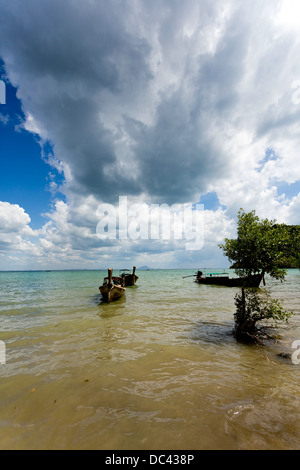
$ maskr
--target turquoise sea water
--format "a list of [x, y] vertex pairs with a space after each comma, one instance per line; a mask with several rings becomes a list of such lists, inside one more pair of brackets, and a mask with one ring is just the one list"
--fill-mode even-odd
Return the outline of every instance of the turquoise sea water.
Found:
[[105, 449], [116, 450], [145, 449], [300, 449], [300, 365], [294, 363], [290, 357], [282, 357], [281, 353], [293, 354], [292, 343], [300, 339], [300, 270], [290, 270], [284, 284], [267, 278], [267, 289], [294, 313], [288, 325], [282, 325], [275, 330], [278, 340], [261, 345], [241, 345], [232, 337], [234, 305], [234, 297], [239, 289], [195, 284], [193, 278], [182, 278], [195, 270], [151, 270], [136, 272], [139, 277], [136, 287], [127, 288], [125, 298], [110, 304], [102, 304], [98, 288], [107, 272], [100, 271], [4, 272], [0, 272], [0, 340], [5, 346], [5, 364], [0, 364], [0, 449]]

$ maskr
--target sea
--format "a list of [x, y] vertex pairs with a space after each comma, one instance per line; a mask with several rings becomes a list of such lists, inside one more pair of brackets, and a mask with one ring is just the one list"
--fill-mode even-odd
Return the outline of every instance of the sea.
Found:
[[126, 288], [125, 297], [109, 304], [102, 303], [99, 288], [107, 271], [56, 271], [0, 272], [0, 450], [160, 450], [300, 450], [300, 269], [289, 270], [284, 283], [266, 277], [266, 290], [293, 314], [289, 321], [268, 329], [269, 337], [261, 344], [241, 344], [233, 336], [235, 306], [233, 300], [240, 289], [217, 286], [200, 285], [195, 282], [195, 270], [137, 270], [138, 280], [136, 286]]

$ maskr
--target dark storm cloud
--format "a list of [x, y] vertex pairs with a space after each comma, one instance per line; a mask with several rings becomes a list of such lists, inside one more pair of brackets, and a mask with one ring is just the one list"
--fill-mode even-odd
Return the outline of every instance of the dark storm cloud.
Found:
[[126, 30], [124, 19], [129, 12], [125, 2], [114, 1], [106, 2], [80, 2], [36, 1], [32, 0], [28, 3], [18, 2], [9, 5], [1, 2], [1, 53], [4, 58], [10, 78], [19, 89], [18, 95], [22, 100], [25, 109], [45, 131], [45, 135], [53, 144], [56, 157], [68, 165], [72, 174], [71, 189], [82, 192], [96, 194], [104, 197], [114, 191], [127, 191], [134, 193], [138, 191], [134, 179], [130, 176], [125, 177], [117, 161], [115, 149], [115, 130], [107, 127], [106, 119], [110, 109], [116, 106], [125, 106], [151, 79], [151, 72], [146, 62], [150, 49], [146, 41]]
[[[0, 208], [2, 225], [0, 249], [13, 256], [6, 256], [6, 266], [14, 270], [20, 256], [20, 267], [97, 267], [115, 263], [123, 268], [124, 262], [161, 267], [182, 265], [193, 266], [199, 259], [194, 251], [188, 253], [181, 241], [147, 240], [100, 240], [95, 232], [99, 219], [97, 208], [102, 201], [117, 204], [120, 195], [128, 195], [128, 202], [187, 203], [210, 200], [204, 194], [214, 194], [214, 210], [205, 207], [205, 248], [201, 254], [204, 265], [210, 265], [212, 259], [221, 260], [217, 244], [234, 235], [234, 216], [240, 207], [249, 210], [255, 209], [260, 217], [274, 218], [291, 223], [299, 223], [300, 194], [288, 194], [289, 188], [299, 180], [299, 116], [300, 76], [299, 7], [297, 1], [267, 0], [28, 0], [0, 0], [0, 56], [4, 61], [8, 78], [17, 88], [26, 118], [25, 128], [40, 138], [42, 158], [58, 170], [59, 176], [51, 169], [51, 188], [57, 197], [43, 227], [38, 230], [31, 230], [29, 216], [22, 207], [3, 202]], [[277, 191], [278, 181], [282, 183], [288, 196]], [[2, 113], [2, 127], [8, 119]], [[278, 16], [283, 4], [285, 11]], [[64, 193], [63, 202], [59, 190]]]
[[[248, 159], [243, 133], [248, 133], [249, 147], [263, 136], [266, 140], [279, 123], [283, 137], [292, 117], [287, 102], [291, 81], [300, 71], [289, 51], [297, 52], [299, 47], [293, 33], [279, 34], [273, 20], [281, 1], [261, 2], [175, 0], [171, 2], [164, 0], [152, 2], [141, 0], [133, 2], [122, 0], [99, 1], [17, 0], [13, 2], [0, 1], [0, 54], [4, 59], [9, 78], [16, 86], [25, 111], [31, 116], [42, 138], [52, 143], [56, 159], [62, 162], [66, 178], [65, 190], [70, 201], [76, 196], [94, 195], [97, 200], [117, 201], [120, 194], [145, 196], [150, 200], [169, 203], [191, 201], [197, 202], [202, 193], [222, 188], [222, 182], [229, 180], [236, 174], [236, 165], [257, 164]], [[282, 107], [270, 117], [270, 112], [282, 98]], [[263, 158], [265, 150], [262, 143], [261, 154], [254, 155], [253, 160]], [[298, 111], [292, 110], [296, 120]]]
[[[234, 89], [232, 77], [237, 81], [239, 65], [234, 58], [244, 41], [239, 36], [239, 32], [232, 36], [232, 27], [224, 31], [225, 41], [221, 51], [219, 44], [213, 54], [201, 52], [202, 45], [189, 51], [192, 40], [187, 38], [183, 30], [185, 20], [188, 26], [192, 20], [191, 9], [197, 14], [195, 31], [210, 20], [214, 29], [214, 15], [218, 20], [222, 8], [219, 2], [213, 7], [207, 2], [202, 2], [200, 10], [194, 1], [169, 3], [159, 1], [152, 9], [147, 2], [139, 2], [137, 11], [130, 2], [79, 2], [37, 1], [27, 2], [1, 3], [1, 52], [6, 62], [9, 76], [19, 88], [19, 94], [25, 109], [31, 114], [53, 144], [55, 155], [69, 168], [68, 190], [86, 195], [92, 194], [108, 201], [120, 194], [137, 195], [141, 193], [169, 202], [189, 200], [207, 190], [208, 182], [226, 173], [226, 161], [218, 144], [206, 135], [207, 127], [213, 124], [215, 108], [224, 106], [228, 96], [228, 81]], [[128, 155], [122, 148], [122, 136], [124, 132]], [[161, 84], [159, 76], [168, 71]], [[206, 102], [210, 89], [212, 102]], [[234, 38], [228, 44], [227, 34]], [[146, 27], [151, 31], [147, 37]], [[214, 30], [209, 33], [214, 38]]]
[[171, 99], [166, 101], [159, 107], [157, 120], [155, 126], [140, 130], [136, 139], [136, 153], [142, 156], [140, 163], [142, 177], [141, 186], [145, 192], [161, 202], [171, 203], [189, 201], [196, 193], [206, 192], [211, 179], [215, 179], [226, 170], [226, 161], [221, 162], [220, 151], [214, 143], [207, 140], [201, 135], [201, 130], [189, 115], [189, 111], [185, 108], [184, 103], [180, 103], [180, 98], [177, 94]]
[[[136, 144], [136, 154], [141, 156], [140, 165], [143, 176], [142, 185], [144, 191], [161, 200], [169, 202], [190, 200], [208, 191], [211, 182], [217, 183], [219, 179], [229, 176], [231, 155], [226, 152], [219, 137], [219, 133], [224, 123], [231, 120], [240, 101], [239, 84], [244, 76], [247, 51], [251, 37], [249, 21], [242, 8], [238, 8], [224, 27], [221, 40], [216, 43], [215, 50], [201, 53], [201, 43], [191, 58], [187, 46], [181, 58], [185, 64], [184, 73], [180, 78], [174, 91], [167, 90], [161, 94], [161, 100], [156, 111], [156, 119], [154, 125], [146, 127], [137, 125], [134, 137]], [[177, 30], [171, 28], [165, 31], [169, 43], [176, 44]], [[217, 16], [221, 9], [212, 12]]]

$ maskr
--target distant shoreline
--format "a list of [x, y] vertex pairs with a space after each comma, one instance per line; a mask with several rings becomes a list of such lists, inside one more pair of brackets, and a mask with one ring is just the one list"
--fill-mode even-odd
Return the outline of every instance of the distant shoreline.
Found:
[[[58, 272], [98, 272], [107, 271], [107, 268], [91, 269], [86, 268], [84, 269], [77, 268], [79, 269], [73, 268], [75, 269], [39, 269], [33, 270], [35, 269], [13, 270], [0, 270], [0, 273], [18, 273], [22, 272], [27, 273], [37, 273], [41, 272], [45, 273]], [[137, 268], [137, 271], [157, 271], [161, 270], [180, 271], [187, 271], [194, 270], [197, 272], [198, 268], [147, 268], [141, 267], [143, 268]], [[282, 269], [296, 270], [300, 270], [300, 267], [290, 266], [292, 267], [282, 267]], [[234, 270], [234, 267], [228, 267], [226, 268], [204, 268], [207, 269]], [[114, 271], [118, 271], [124, 268], [114, 268]]]

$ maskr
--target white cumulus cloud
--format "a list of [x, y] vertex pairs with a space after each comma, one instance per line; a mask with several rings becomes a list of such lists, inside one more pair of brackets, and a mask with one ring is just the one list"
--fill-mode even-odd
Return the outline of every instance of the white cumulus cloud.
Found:
[[[298, 152], [300, 145], [300, 105], [295, 98], [295, 84], [300, 78], [300, 25], [297, 2], [290, 0], [259, 1], [217, 0], [132, 1], [118, 0], [81, 1], [35, 0], [7, 2], [0, 0], [0, 55], [4, 60], [8, 78], [16, 86], [26, 117], [24, 127], [29, 131], [38, 134], [42, 145], [49, 140], [53, 148], [53, 155], [46, 160], [64, 176], [64, 185], [51, 185], [53, 194], [58, 187], [64, 192], [65, 200], [56, 202], [45, 226], [40, 232], [40, 253], [56, 253], [77, 263], [85, 263], [102, 256], [122, 256], [121, 246], [114, 245], [113, 252], [99, 244], [96, 234], [98, 204], [103, 202], [116, 204], [120, 195], [124, 195], [145, 203], [189, 204], [198, 203], [208, 191], [216, 194], [221, 207], [212, 212], [207, 208], [207, 231], [210, 239], [233, 230], [233, 219], [240, 206], [247, 210], [256, 209], [259, 216], [277, 218], [288, 223], [298, 223], [300, 167]], [[5, 220], [7, 230], [19, 222], [28, 232], [30, 221], [18, 210], [9, 208], [14, 219]], [[123, 244], [123, 256], [151, 252], [155, 245]], [[161, 243], [161, 253], [171, 248]], [[280, 190], [285, 184], [285, 194]]]

